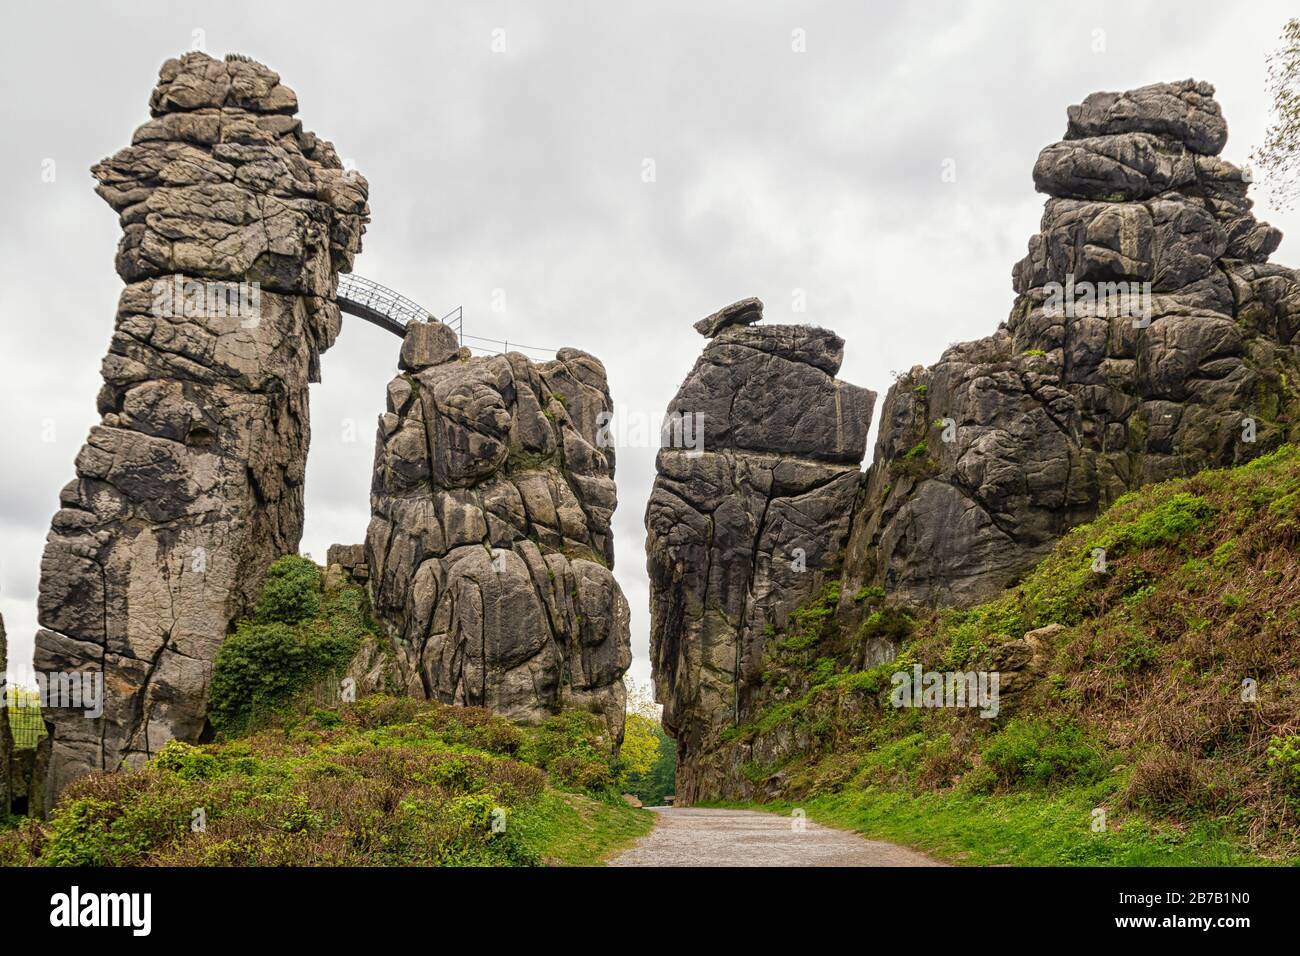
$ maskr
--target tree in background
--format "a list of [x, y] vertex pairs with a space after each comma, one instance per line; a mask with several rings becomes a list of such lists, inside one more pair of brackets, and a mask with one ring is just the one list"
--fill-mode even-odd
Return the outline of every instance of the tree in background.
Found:
[[632, 680], [625, 680], [627, 691], [627, 716], [624, 741], [620, 753], [620, 785], [625, 792], [633, 794], [647, 806], [661, 805], [665, 796], [674, 793], [677, 745], [662, 728], [659, 705], [655, 704], [648, 687], [640, 687]]
[[1297, 173], [1300, 169], [1300, 19], [1291, 19], [1281, 33], [1282, 46], [1268, 58], [1268, 74], [1269, 90], [1273, 98], [1274, 121], [1267, 132], [1264, 144], [1252, 152], [1252, 161], [1270, 175], [1268, 187], [1272, 203], [1279, 208], [1288, 209], [1294, 204], [1297, 188]]

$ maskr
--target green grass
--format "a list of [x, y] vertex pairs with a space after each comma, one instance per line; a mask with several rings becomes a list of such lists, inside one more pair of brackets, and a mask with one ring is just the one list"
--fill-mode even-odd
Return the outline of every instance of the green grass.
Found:
[[[974, 862], [1127, 864], [1300, 861], [1300, 534], [1300, 448], [1284, 446], [1241, 467], [1209, 471], [1127, 493], [1094, 521], [1071, 530], [1022, 582], [975, 608], [908, 611], [866, 587], [855, 593], [857, 628], [840, 616], [820, 617], [828, 601], [820, 595], [790, 615], [791, 627], [768, 636], [763, 686], [744, 722], [712, 742], [709, 749], [742, 749], [715, 759], [743, 769], [725, 792], [731, 797], [775, 792], [833, 823]], [[967, 709], [898, 707], [891, 697], [892, 674], [915, 666], [931, 671], [997, 671], [1001, 679], [1001, 709], [992, 720]], [[884, 638], [898, 651], [892, 661], [857, 671], [853, 652], [874, 636]], [[1087, 826], [1096, 805], [1104, 805], [1112, 827], [1096, 835]]]
[[1104, 832], [1092, 832], [1093, 808], [1113, 794], [1113, 785], [1102, 784], [1090, 787], [1068, 788], [1049, 793], [1020, 793], [980, 795], [951, 792], [911, 794], [880, 788], [822, 795], [803, 802], [780, 801], [764, 804], [714, 803], [787, 815], [798, 806], [815, 822], [912, 847], [945, 862], [959, 865], [1080, 866], [1239, 866], [1268, 862], [1245, 852], [1213, 824], [1205, 822], [1186, 828], [1159, 826], [1133, 816], [1110, 824]]
[[614, 854], [629, 847], [653, 828], [654, 818], [650, 811], [632, 807], [621, 801], [615, 802], [599, 801], [579, 794], [552, 792], [546, 793], [532, 806], [516, 815], [511, 825], [521, 830], [523, 842], [533, 848], [541, 864], [553, 866], [591, 866], [603, 864]]
[[[372, 865], [477, 866], [595, 865], [651, 828], [652, 814], [628, 806], [617, 793], [603, 718], [586, 712], [566, 712], [535, 727], [522, 727], [488, 711], [376, 695], [333, 711], [317, 710], [237, 740], [200, 746], [172, 741], [142, 769], [91, 775], [69, 786], [48, 823], [31, 820], [0, 836], [0, 864], [62, 866], [368, 866]], [[193, 826], [200, 809], [204, 826]]]

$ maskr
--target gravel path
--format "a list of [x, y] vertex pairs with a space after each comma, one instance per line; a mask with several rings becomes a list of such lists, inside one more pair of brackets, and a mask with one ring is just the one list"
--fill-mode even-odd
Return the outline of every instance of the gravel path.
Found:
[[654, 810], [658, 816], [655, 828], [633, 848], [610, 860], [610, 866], [931, 866], [942, 865], [915, 851], [804, 821], [802, 830], [796, 828], [791, 817], [754, 811], [690, 808], [663, 808]]

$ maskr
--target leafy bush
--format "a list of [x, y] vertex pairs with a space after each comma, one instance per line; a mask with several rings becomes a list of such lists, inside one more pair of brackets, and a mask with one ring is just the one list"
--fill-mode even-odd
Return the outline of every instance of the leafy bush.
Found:
[[[215, 660], [209, 699], [209, 718], [215, 730], [228, 736], [250, 732], [312, 685], [329, 675], [341, 673], [359, 650], [362, 641], [372, 634], [364, 593], [357, 588], [345, 588], [324, 596], [319, 593], [320, 574], [313, 564], [310, 573], [303, 570], [303, 559], [276, 561], [253, 620], [242, 620], [223, 644]], [[296, 616], [313, 607], [312, 617]]]
[[1267, 749], [1267, 765], [1273, 771], [1289, 799], [1300, 807], [1300, 735], [1289, 735], [1284, 737], [1272, 737]]
[[321, 589], [321, 576], [319, 568], [310, 560], [298, 555], [287, 555], [273, 562], [269, 569], [262, 593], [254, 611], [253, 620], [258, 623], [277, 623], [292, 625], [317, 615], [320, 611]]
[[898, 644], [910, 636], [913, 630], [914, 620], [913, 614], [901, 606], [887, 605], [869, 614], [859, 628], [858, 637], [859, 642], [875, 639], [884, 639]]
[[999, 782], [1007, 787], [1019, 785], [1043, 786], [1065, 783], [1086, 784], [1100, 779], [1106, 771], [1106, 761], [1099, 745], [1087, 737], [1079, 727], [1069, 721], [1021, 718], [1012, 720], [989, 740], [983, 751], [984, 762], [998, 775]]
[[[200, 745], [171, 742], [143, 769], [89, 775], [70, 786], [49, 822], [30, 821], [21, 829], [0, 834], [0, 864], [92, 866], [191, 865], [533, 865], [545, 861], [555, 842], [568, 842], [577, 862], [592, 862], [611, 842], [645, 831], [649, 817], [609, 797], [612, 770], [608, 758], [599, 761], [589, 713], [558, 717], [550, 728], [518, 728], [510, 739], [498, 730], [503, 718], [478, 709], [390, 698], [368, 698], [341, 708], [338, 725], [306, 735], [278, 727], [237, 741]], [[475, 737], [513, 747], [524, 737], [538, 737], [534, 752], [549, 755], [551, 783], [595, 790], [603, 799], [552, 790], [541, 767], [439, 738], [435, 731], [463, 740]], [[191, 830], [194, 809], [205, 810], [206, 827]]]
[[1185, 492], [1178, 492], [1154, 507], [1144, 511], [1133, 522], [1117, 526], [1112, 533], [1115, 544], [1145, 548], [1172, 542], [1200, 528], [1215, 511], [1205, 498]]
[[546, 769], [555, 785], [565, 788], [581, 790], [600, 795], [613, 793], [616, 775], [611, 765], [612, 744], [605, 739], [606, 729], [602, 718], [590, 712], [574, 710], [550, 717], [538, 727], [526, 733], [526, 740], [520, 749], [520, 758]]

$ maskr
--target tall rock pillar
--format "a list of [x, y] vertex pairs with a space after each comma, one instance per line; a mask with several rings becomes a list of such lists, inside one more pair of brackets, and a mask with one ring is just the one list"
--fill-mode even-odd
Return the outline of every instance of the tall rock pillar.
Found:
[[119, 213], [123, 232], [115, 265], [124, 282], [98, 400], [101, 417], [76, 459], [76, 479], [63, 489], [42, 562], [35, 667], [51, 687], [46, 713], [53, 737], [46, 791], [51, 796], [84, 773], [141, 762], [172, 738], [195, 740], [203, 734], [211, 663], [231, 624], [252, 603], [272, 559], [297, 550], [303, 525], [303, 478], [309, 439], [308, 384], [319, 377], [319, 355], [333, 343], [341, 323], [334, 295], [338, 272], [350, 270], [368, 217], [366, 181], [343, 167], [332, 146], [301, 127], [295, 94], [269, 69], [245, 58], [190, 54], [165, 62], [150, 100], [151, 119], [135, 131], [131, 145], [93, 167], [98, 193]]
[[834, 378], [843, 357], [843, 340], [828, 330], [804, 326], [756, 326], [763, 304], [748, 298], [698, 322], [695, 329], [711, 339], [668, 409], [656, 478], [645, 516], [651, 597], [651, 657], [657, 699], [663, 704], [663, 725], [679, 742], [678, 797], [685, 804], [718, 792], [714, 769], [700, 763], [700, 756], [724, 731], [746, 720], [749, 698], [759, 682], [765, 635], [784, 626], [790, 611], [807, 599], [836, 568], [847, 535], [876, 394]]
[[387, 387], [387, 411], [380, 418], [371, 498], [372, 514], [365, 549], [374, 610], [399, 649], [412, 693], [453, 704], [486, 707], [517, 720], [539, 722], [566, 707], [586, 708], [604, 716], [612, 744], [623, 740], [625, 703], [622, 678], [631, 661], [629, 605], [612, 573], [614, 555], [611, 519], [616, 506], [615, 449], [607, 437], [612, 405], [604, 367], [596, 357], [575, 349], [561, 349], [552, 361], [535, 363], [520, 353], [472, 357], [445, 324], [413, 322], [408, 327], [401, 354], [402, 371]]
[[1228, 132], [1211, 84], [1186, 79], [1119, 93], [1094, 93], [1069, 109], [1065, 138], [1042, 149], [1032, 172], [1035, 187], [1048, 195], [1040, 228], [1011, 276], [1017, 297], [1007, 322], [985, 339], [951, 346], [934, 366], [915, 368], [887, 393], [872, 466], [846, 557], [843, 602], [864, 583], [878, 584], [898, 603], [965, 606], [988, 599], [1033, 567], [1067, 529], [1090, 520], [1122, 494], [1143, 485], [1242, 462], [1300, 435], [1300, 337], [1300, 283], [1294, 270], [1267, 262], [1282, 235], [1252, 214], [1246, 173], [1218, 156]]

